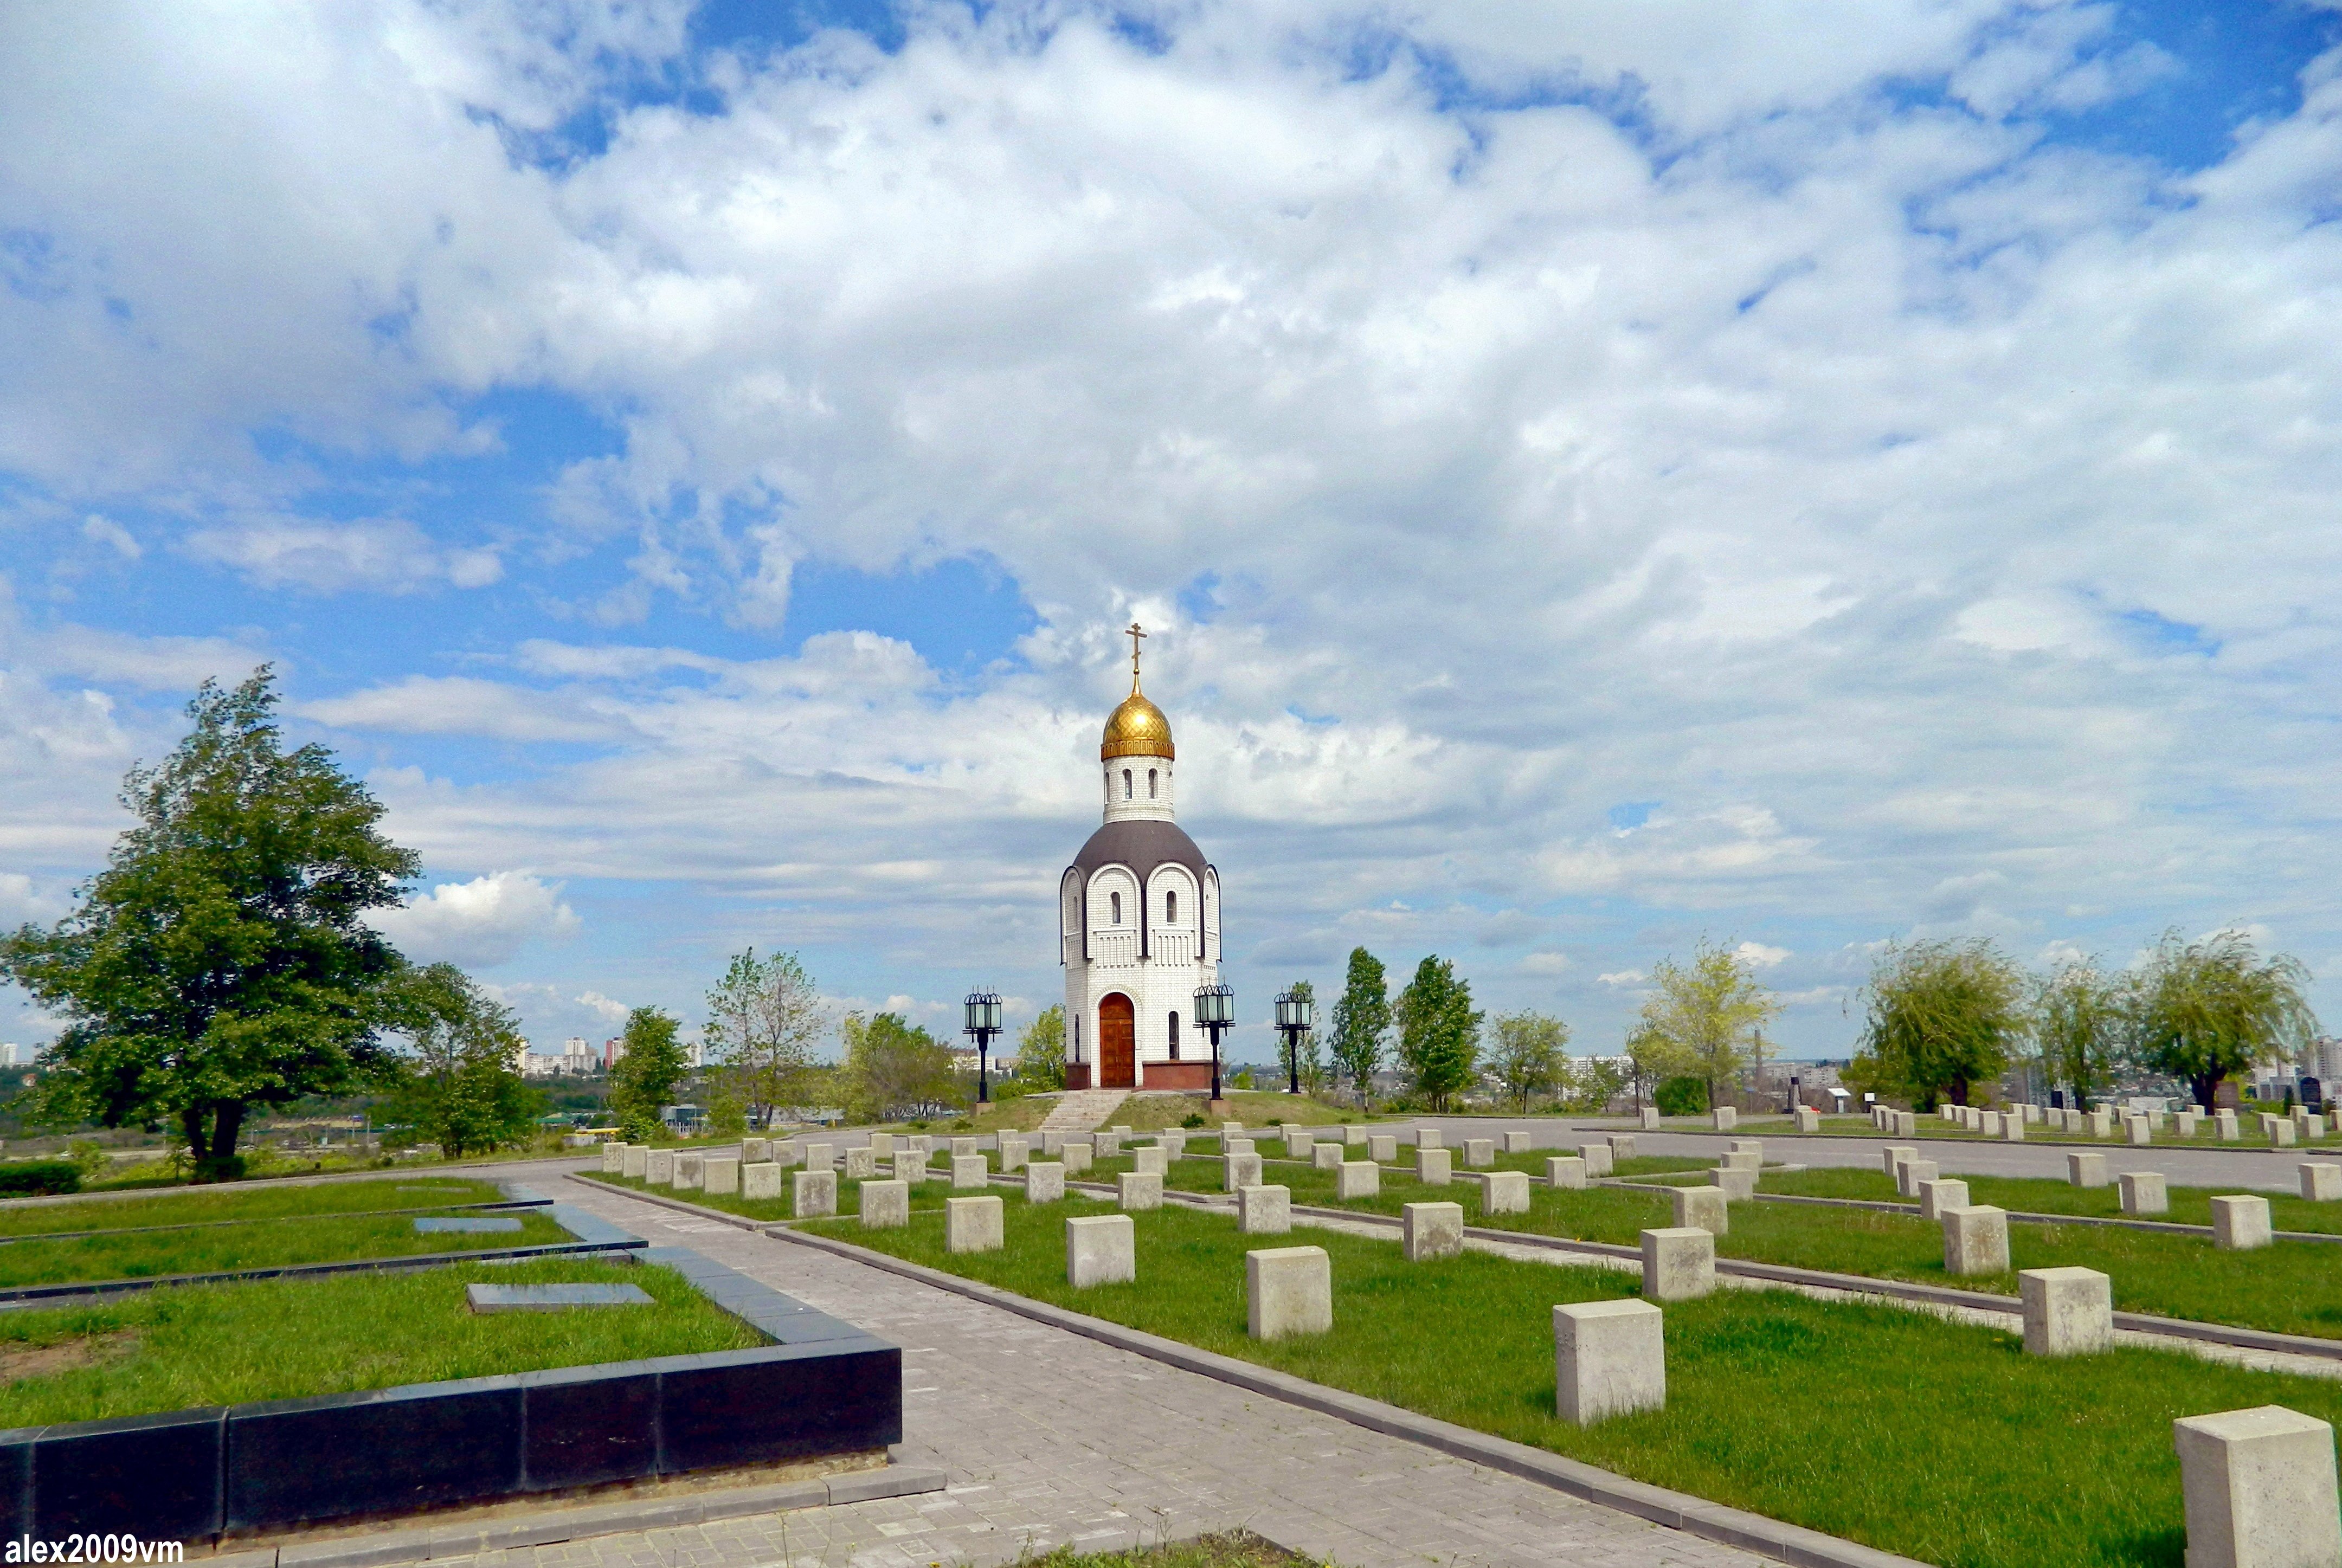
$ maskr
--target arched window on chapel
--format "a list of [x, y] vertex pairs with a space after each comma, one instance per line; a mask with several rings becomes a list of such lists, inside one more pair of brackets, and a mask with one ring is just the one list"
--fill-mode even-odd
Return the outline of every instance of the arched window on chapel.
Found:
[[1149, 799], [1156, 798], [1157, 793], [1157, 770], [1150, 769], [1148, 774], [1149, 781]]
[[1115, 892], [1110, 894], [1110, 904], [1112, 924], [1122, 924], [1122, 902], [1118, 892]]
[[1130, 800], [1133, 796], [1133, 774], [1131, 770], [1125, 769], [1122, 775], [1125, 787], [1125, 798]]
[[1176, 894], [1176, 891], [1166, 892], [1166, 924], [1176, 924], [1178, 918]]
[[1180, 1018], [1177, 1012], [1174, 1011], [1168, 1014], [1168, 1040], [1170, 1060], [1176, 1061], [1180, 1057]]

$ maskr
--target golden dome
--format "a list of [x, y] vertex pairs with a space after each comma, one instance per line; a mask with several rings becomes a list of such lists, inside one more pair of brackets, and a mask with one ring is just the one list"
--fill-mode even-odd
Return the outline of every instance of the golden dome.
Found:
[[1170, 727], [1163, 712], [1134, 687], [1133, 693], [1114, 711], [1105, 728], [1101, 751], [1102, 761], [1129, 755], [1160, 756], [1169, 760], [1176, 757]]
[[1131, 755], [1159, 756], [1167, 759], [1176, 759], [1169, 724], [1161, 710], [1141, 694], [1139, 675], [1139, 642], [1146, 634], [1136, 621], [1125, 633], [1132, 638], [1133, 691], [1115, 711], [1105, 727], [1101, 750], [1101, 761]]

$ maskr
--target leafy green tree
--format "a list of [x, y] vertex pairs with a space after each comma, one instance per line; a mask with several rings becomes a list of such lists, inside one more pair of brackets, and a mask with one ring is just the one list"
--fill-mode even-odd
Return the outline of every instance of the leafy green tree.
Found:
[[2071, 1088], [2079, 1108], [2087, 1109], [2112, 1074], [2124, 1044], [2128, 1020], [2123, 986], [2102, 973], [2094, 959], [2076, 959], [2038, 981], [2034, 996], [2032, 1027], [2048, 1078]]
[[1066, 1014], [1063, 1004], [1054, 1004], [1041, 1013], [1019, 1032], [1016, 1078], [1019, 1084], [1031, 1092], [1062, 1090], [1065, 1085], [1066, 1041]]
[[1476, 1070], [1482, 1014], [1472, 1009], [1469, 984], [1456, 977], [1453, 963], [1432, 954], [1421, 961], [1411, 983], [1402, 991], [1395, 1011], [1400, 1034], [1399, 1055], [1410, 1076], [1411, 1085], [1435, 1113], [1446, 1110], [1451, 1098], [1473, 1082]]
[[137, 820], [114, 844], [106, 867], [80, 890], [80, 906], [52, 930], [25, 926], [0, 943], [0, 972], [66, 1022], [26, 1110], [48, 1125], [92, 1121], [109, 1127], [175, 1120], [200, 1180], [235, 1174], [239, 1133], [250, 1107], [345, 1093], [388, 1080], [395, 1069], [380, 1038], [387, 983], [404, 965], [395, 949], [364, 923], [367, 911], [395, 906], [420, 861], [377, 831], [384, 809], [317, 744], [285, 751], [274, 717], [273, 673], [265, 665], [232, 692], [206, 681], [186, 710], [195, 726], [164, 764], [129, 773], [120, 798]]
[[847, 1015], [841, 1029], [846, 1049], [841, 1082], [850, 1114], [862, 1121], [898, 1120], [937, 1114], [965, 1104], [973, 1089], [954, 1068], [950, 1051], [921, 1027], [908, 1025], [899, 1014], [883, 1012], [866, 1021], [858, 1014]]
[[409, 971], [394, 983], [389, 1020], [412, 1046], [392, 1115], [411, 1122], [450, 1158], [523, 1144], [530, 1137], [544, 1097], [527, 1085], [514, 1064], [525, 1046], [513, 1014], [452, 964], [439, 964]]
[[2318, 1024], [2303, 994], [2311, 977], [2299, 961], [2281, 954], [2262, 961], [2253, 943], [2242, 933], [2226, 930], [2194, 943], [2168, 931], [2137, 973], [2130, 995], [2130, 1053], [2137, 1064], [2188, 1083], [2195, 1104], [2211, 1108], [2218, 1084], [2227, 1077], [2296, 1056], [2316, 1034]]
[[1566, 1047], [1571, 1033], [1564, 1021], [1529, 1010], [1498, 1016], [1494, 1022], [1495, 1042], [1488, 1066], [1502, 1085], [1505, 1095], [1525, 1113], [1535, 1096], [1551, 1094], [1566, 1084], [1570, 1074]]
[[745, 1124], [765, 1125], [776, 1106], [806, 1104], [815, 1048], [828, 1028], [828, 1014], [813, 981], [795, 954], [776, 954], [759, 960], [753, 947], [733, 956], [723, 980], [706, 994], [706, 1056], [716, 1071], [711, 1100], [711, 1122], [725, 1122], [736, 1115]]
[[1385, 966], [1361, 945], [1349, 955], [1344, 993], [1332, 1009], [1330, 1050], [1336, 1076], [1350, 1083], [1364, 1107], [1371, 1104], [1374, 1074], [1381, 1066], [1392, 1018]]
[[1752, 964], [1736, 952], [1702, 941], [1688, 965], [1678, 965], [1671, 956], [1653, 966], [1652, 990], [1640, 1009], [1639, 1047], [1651, 1053], [1648, 1065], [1656, 1077], [1696, 1076], [1706, 1084], [1711, 1106], [1727, 1104], [1735, 1082], [1757, 1059], [1761, 1026], [1780, 1010], [1769, 989], [1756, 979]]
[[609, 1099], [611, 1111], [629, 1142], [651, 1143], [662, 1131], [661, 1111], [675, 1101], [676, 1090], [688, 1070], [688, 1057], [678, 1038], [679, 1021], [656, 1007], [642, 1006], [631, 1010], [621, 1035], [624, 1055], [609, 1069]]
[[1864, 992], [1867, 1022], [1858, 1052], [1875, 1065], [1871, 1075], [1891, 1094], [1898, 1090], [1920, 1111], [1932, 1111], [1947, 1097], [1955, 1104], [1967, 1104], [1973, 1084], [1998, 1078], [2029, 1026], [2028, 982], [2024, 971], [1987, 939], [1893, 944], [1878, 957]]

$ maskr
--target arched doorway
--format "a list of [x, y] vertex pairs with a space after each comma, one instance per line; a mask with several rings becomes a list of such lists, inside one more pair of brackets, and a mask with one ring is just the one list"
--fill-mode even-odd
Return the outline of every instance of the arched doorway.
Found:
[[1100, 1088], [1136, 1089], [1134, 1004], [1128, 996], [1116, 993], [1106, 995], [1100, 1003], [1097, 1037]]

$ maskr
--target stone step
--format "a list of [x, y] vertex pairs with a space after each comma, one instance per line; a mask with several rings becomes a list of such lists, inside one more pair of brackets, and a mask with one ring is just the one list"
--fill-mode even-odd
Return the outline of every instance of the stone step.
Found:
[[1066, 1092], [1041, 1124], [1041, 1130], [1076, 1133], [1089, 1132], [1103, 1124], [1107, 1117], [1128, 1097], [1128, 1090], [1091, 1090]]

